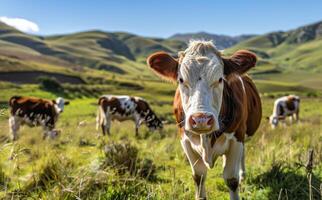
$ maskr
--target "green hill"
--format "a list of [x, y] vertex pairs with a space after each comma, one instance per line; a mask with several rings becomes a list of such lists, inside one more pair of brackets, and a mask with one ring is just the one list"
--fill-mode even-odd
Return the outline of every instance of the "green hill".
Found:
[[[168, 39], [144, 37], [124, 32], [107, 32], [95, 30], [75, 33], [71, 34], [42, 37], [24, 33], [0, 22], [0, 72], [31, 71], [37, 71], [61, 74], [80, 77], [85, 80], [98, 78], [111, 81], [115, 80], [131, 82], [138, 79], [143, 81], [153, 81], [158, 80], [146, 66], [145, 61], [148, 55], [157, 51], [165, 51], [175, 55], [186, 47], [186, 38], [192, 34], [182, 34]], [[217, 35], [201, 33], [196, 35], [202, 36], [206, 39], [213, 35], [222, 38], [214, 43], [224, 42], [230, 46], [236, 43], [236, 45], [226, 50], [224, 54], [228, 55], [237, 50], [245, 48], [254, 51], [259, 57], [258, 67], [249, 72], [257, 81], [263, 92], [282, 91], [297, 91], [302, 92], [322, 89], [320, 82], [322, 67], [322, 22], [320, 22], [288, 31], [279, 31], [257, 36], [246, 36], [234, 37], [234, 42], [228, 37], [221, 37]]]
[[303, 26], [293, 30], [282, 32], [283, 31], [274, 32], [254, 37], [241, 42], [227, 50], [226, 53], [230, 54], [238, 49], [248, 49], [257, 53], [260, 60], [256, 69], [252, 71], [255, 79], [281, 82], [288, 82], [300, 86], [322, 90], [321, 84], [321, 80], [322, 66], [322, 22], [318, 22], [310, 25]]
[[73, 69], [88, 68], [106, 71], [111, 74], [128, 75], [150, 75], [150, 71], [146, 69], [144, 60], [148, 54], [157, 51], [165, 51], [174, 53], [185, 46], [184, 42], [169, 40], [142, 37], [135, 35], [121, 32], [117, 33], [112, 33], [100, 31], [88, 31], [65, 35], [61, 35], [45, 37], [36, 36], [23, 33], [3, 23], [0, 23], [0, 71], [5, 71], [26, 70], [35, 69], [35, 62], [38, 67], [45, 66], [40, 70], [47, 71], [46, 65], [48, 64], [54, 67], [65, 67]]

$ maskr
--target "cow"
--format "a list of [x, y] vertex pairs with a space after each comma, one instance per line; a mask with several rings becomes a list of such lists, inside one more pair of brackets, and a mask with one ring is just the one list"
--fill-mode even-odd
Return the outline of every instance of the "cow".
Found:
[[138, 130], [141, 124], [145, 123], [151, 132], [157, 129], [162, 129], [163, 127], [162, 121], [160, 120], [152, 110], [147, 102], [142, 98], [138, 97], [126, 96], [108, 95], [104, 95], [99, 98], [98, 103], [97, 122], [96, 129], [98, 130], [101, 125], [102, 133], [104, 135], [110, 135], [111, 121], [114, 120], [120, 121], [131, 120], [135, 121], [135, 135], [138, 136]]
[[211, 41], [196, 40], [190, 42], [186, 50], [179, 53], [179, 57], [176, 59], [164, 52], [157, 52], [151, 55], [147, 59], [147, 63], [156, 74], [168, 80], [179, 83], [174, 97], [173, 108], [174, 113], [181, 137], [181, 145], [189, 161], [191, 167], [196, 189], [195, 195], [196, 199], [206, 199], [205, 179], [206, 181], [207, 170], [213, 168], [215, 160], [220, 156], [223, 156], [224, 164], [223, 178], [229, 190], [231, 200], [239, 199], [239, 191], [238, 193], [239, 182], [245, 175], [245, 153], [244, 140], [246, 136], [252, 136], [258, 128], [261, 120], [262, 112], [261, 102], [259, 94], [251, 78], [245, 74], [249, 69], [255, 66], [257, 60], [256, 55], [251, 52], [244, 50], [237, 51], [230, 57], [223, 57]]
[[62, 97], [59, 97], [55, 100], [51, 100], [33, 97], [14, 96], [9, 99], [9, 109], [10, 113], [9, 120], [9, 128], [12, 135], [13, 140], [18, 140], [18, 133], [20, 126], [25, 124], [32, 127], [37, 126], [42, 126], [44, 131], [43, 138], [44, 140], [48, 136], [52, 138], [56, 137], [60, 131], [55, 130], [55, 125], [57, 121], [59, 116], [64, 110], [64, 106], [69, 104], [69, 101], [65, 101]]
[[292, 123], [293, 122], [294, 118], [297, 123], [299, 119], [299, 113], [300, 99], [298, 96], [292, 95], [287, 95], [289, 96], [284, 96], [279, 98], [275, 100], [274, 105], [273, 111], [272, 115], [268, 118], [271, 125], [273, 129], [277, 127], [279, 122], [285, 122], [286, 117], [290, 117]]

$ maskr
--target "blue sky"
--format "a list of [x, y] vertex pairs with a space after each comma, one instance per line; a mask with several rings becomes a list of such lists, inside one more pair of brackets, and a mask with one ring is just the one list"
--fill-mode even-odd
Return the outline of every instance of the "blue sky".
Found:
[[287, 30], [310, 23], [316, 22], [322, 20], [322, 0], [308, 0], [304, 1], [294, 0], [290, 1], [282, 0], [212, 0], [162, 0], [157, 1], [153, 0], [116, 0], [114, 1], [106, 0], [9, 0], [0, 0], [0, 16], [8, 18], [22, 18], [35, 23], [39, 28], [39, 30], [33, 30], [34, 34], [47, 35], [76, 32], [92, 29], [99, 29], [109, 31], [125, 31], [145, 36], [162, 37], [167, 37], [177, 33], [195, 32], [204, 31], [212, 33], [233, 35], [246, 34], [260, 34], [278, 30]]

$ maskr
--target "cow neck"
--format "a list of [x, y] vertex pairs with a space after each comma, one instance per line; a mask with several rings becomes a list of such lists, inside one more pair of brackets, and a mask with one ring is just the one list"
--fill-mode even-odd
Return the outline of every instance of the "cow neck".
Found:
[[152, 117], [150, 118], [154, 117], [152, 116], [156, 117], [152, 110], [151, 109], [147, 109], [147, 113], [145, 114], [143, 114], [145, 115], [141, 117], [141, 120], [144, 120], [144, 122], [149, 122], [153, 120], [154, 119], [147, 120], [148, 117]]

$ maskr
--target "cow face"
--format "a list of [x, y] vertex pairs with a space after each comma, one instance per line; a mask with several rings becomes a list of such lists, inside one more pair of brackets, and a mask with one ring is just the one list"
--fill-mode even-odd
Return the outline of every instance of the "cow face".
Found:
[[279, 120], [277, 116], [273, 116], [272, 114], [269, 118], [269, 123], [270, 123], [272, 128], [275, 129], [278, 125]]
[[59, 114], [63, 112], [64, 110], [64, 106], [69, 104], [69, 101], [65, 101], [62, 97], [58, 97], [55, 101], [54, 99], [53, 101], [55, 108], [56, 112]]
[[224, 81], [226, 77], [233, 73], [242, 74], [255, 65], [256, 61], [256, 56], [248, 51], [239, 51], [229, 58], [223, 58], [220, 53], [215, 47], [212, 42], [202, 41], [193, 41], [185, 51], [179, 55], [179, 59], [176, 60], [169, 55], [163, 52], [152, 54], [147, 61], [151, 68], [159, 75], [169, 80], [178, 81], [185, 121], [184, 129], [195, 134], [207, 134], [220, 129], [219, 116], [223, 99]]
[[50, 130], [52, 131], [48, 131], [48, 134], [51, 139], [54, 139], [60, 136], [61, 132], [60, 130]]
[[213, 131], [219, 129], [218, 119], [222, 101], [223, 85], [223, 63], [220, 57], [213, 51], [209, 51], [209, 53], [203, 54], [194, 54], [193, 49], [187, 49], [185, 55], [182, 60], [178, 73], [177, 78], [179, 85], [180, 95], [181, 93], [182, 106], [186, 117], [185, 124], [185, 130], [196, 133], [208, 133]]

